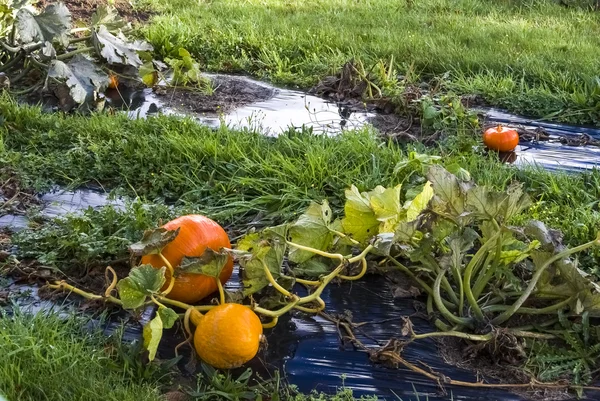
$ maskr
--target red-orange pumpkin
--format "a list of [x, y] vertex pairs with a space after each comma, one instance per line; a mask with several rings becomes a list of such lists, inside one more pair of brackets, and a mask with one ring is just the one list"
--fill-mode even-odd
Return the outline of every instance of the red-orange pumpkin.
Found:
[[483, 143], [490, 149], [502, 152], [510, 152], [514, 150], [519, 143], [519, 136], [516, 130], [499, 125], [496, 127], [487, 129], [483, 135]]
[[[180, 228], [179, 235], [163, 249], [162, 253], [176, 271], [184, 256], [195, 257], [201, 256], [207, 248], [217, 251], [221, 248], [231, 248], [230, 240], [224, 229], [214, 221], [202, 215], [185, 215], [166, 223], [163, 227], [168, 230]], [[198, 302], [218, 289], [215, 278], [199, 274], [184, 273], [177, 277], [173, 287], [167, 298], [191, 304]], [[141, 258], [141, 264], [149, 264], [157, 268], [161, 268], [165, 265], [159, 255], [146, 255]], [[220, 281], [224, 284], [231, 276], [233, 268], [233, 258], [229, 255], [229, 259], [220, 276]], [[170, 282], [171, 275], [167, 269], [165, 276], [167, 281], [161, 290], [166, 290]]]

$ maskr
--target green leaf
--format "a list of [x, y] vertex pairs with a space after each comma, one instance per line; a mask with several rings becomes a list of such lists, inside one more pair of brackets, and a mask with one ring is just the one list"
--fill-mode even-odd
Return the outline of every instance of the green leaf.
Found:
[[494, 219], [498, 220], [498, 217], [502, 215], [502, 212], [505, 207], [505, 203], [507, 199], [507, 195], [503, 193], [497, 192], [483, 186], [477, 186], [470, 189], [467, 194], [466, 202], [473, 212], [485, 219]]
[[[334, 236], [329, 227], [332, 216], [332, 212], [327, 201], [324, 201], [322, 205], [312, 202], [304, 214], [302, 214], [298, 220], [289, 226], [288, 234], [292, 242], [297, 244], [324, 251], [326, 251], [332, 244]], [[301, 263], [306, 261], [313, 257], [314, 253], [298, 249], [294, 247], [290, 247], [289, 256], [289, 260], [294, 263]]]
[[154, 49], [149, 43], [137, 40], [131, 43], [120, 30], [115, 37], [104, 25], [100, 25], [98, 29], [94, 29], [92, 35], [92, 41], [97, 52], [110, 64], [128, 65], [139, 68], [143, 63], [136, 51], [149, 51]]
[[175, 239], [179, 233], [180, 229], [179, 227], [175, 230], [168, 230], [162, 227], [157, 228], [145, 231], [141, 240], [140, 241], [129, 246], [130, 253], [134, 256], [141, 256], [160, 253], [164, 247]]
[[158, 292], [165, 282], [165, 272], [166, 268], [157, 269], [150, 265], [141, 265], [131, 269], [129, 276], [119, 281], [117, 287], [119, 292], [119, 296], [123, 303], [124, 308], [129, 309], [135, 309], [142, 305], [145, 300], [147, 295], [154, 294]]
[[434, 195], [433, 190], [432, 184], [428, 181], [424, 186], [422, 191], [411, 201], [409, 206], [406, 212], [406, 217], [407, 221], [411, 221], [416, 220], [420, 213], [422, 213], [427, 207]]
[[219, 277], [223, 269], [229, 260], [229, 254], [226, 252], [218, 252], [207, 247], [203, 254], [199, 257], [184, 257], [179, 267], [176, 271], [176, 275], [183, 273], [188, 273], [201, 274], [212, 277], [217, 278]]
[[440, 161], [442, 157], [438, 156], [430, 155], [418, 153], [414, 151], [409, 154], [408, 158], [397, 163], [394, 169], [395, 174], [409, 170], [416, 171], [422, 173], [424, 168], [434, 164]]
[[508, 221], [526, 209], [531, 205], [531, 200], [529, 196], [523, 192], [523, 183], [512, 183], [507, 189], [508, 198], [505, 206], [504, 213], [504, 220]]
[[427, 176], [428, 180], [432, 183], [434, 194], [434, 203], [432, 206], [436, 210], [450, 215], [456, 218], [460, 217], [465, 211], [465, 192], [467, 188], [465, 185], [461, 185], [457, 177], [450, 173], [440, 166], [435, 165], [430, 167]]
[[106, 88], [109, 82], [109, 77], [97, 66], [83, 55], [77, 54], [66, 64], [59, 60], [52, 60], [48, 72], [48, 78], [52, 78], [65, 83], [69, 90], [69, 94], [74, 102], [78, 104], [95, 101], [99, 93]]
[[133, 282], [130, 278], [124, 278], [118, 282], [117, 287], [119, 293], [119, 297], [123, 304], [123, 308], [128, 309], [136, 309], [143, 305], [147, 297], [146, 293], [138, 289], [138, 288]]
[[374, 236], [378, 233], [378, 228], [380, 223], [371, 207], [370, 202], [366, 194], [361, 194], [353, 184], [351, 188], [345, 191], [346, 201], [344, 208], [345, 215], [342, 221], [342, 225], [344, 232], [359, 242], [363, 242]]
[[451, 265], [456, 269], [461, 270], [465, 253], [473, 248], [475, 240], [479, 238], [477, 232], [468, 227], [461, 232], [456, 232], [447, 238], [447, 242], [451, 252]]
[[390, 188], [385, 188], [381, 186], [377, 186], [375, 189], [367, 194], [370, 202], [371, 208], [375, 214], [377, 220], [381, 222], [378, 232], [393, 232], [394, 228], [397, 223], [405, 214], [400, 202], [401, 190], [401, 185], [397, 185], [396, 187]]
[[291, 268], [290, 268], [293, 273], [296, 277], [308, 278], [311, 279], [318, 278], [331, 272], [332, 268], [330, 260], [319, 256], [317, 256]]
[[151, 362], [155, 358], [160, 341], [162, 336], [163, 330], [163, 323], [161, 317], [157, 314], [152, 320], [145, 325], [143, 329], [144, 347], [146, 349], [149, 351], [149, 359]]
[[460, 180], [465, 181], [469, 181], [471, 180], [471, 176], [469, 172], [465, 169], [461, 167], [458, 163], [452, 163], [454, 164], [447, 165], [446, 168], [448, 172], [454, 175]]
[[20, 9], [16, 14], [15, 25], [19, 40], [22, 44], [26, 44], [47, 41], [52, 43], [55, 39], [65, 47], [68, 45], [68, 33], [71, 28], [71, 15], [66, 6], [62, 3], [48, 5], [41, 14], [35, 15], [29, 10], [25, 8]]
[[97, 28], [101, 25], [105, 26], [109, 31], [112, 31], [120, 29], [129, 27], [130, 25], [127, 21], [123, 20], [119, 15], [115, 7], [108, 5], [99, 5], [96, 10], [91, 17], [91, 23], [92, 27]]
[[162, 324], [165, 329], [169, 329], [173, 327], [174, 324], [177, 320], [179, 316], [178, 315], [173, 309], [166, 307], [161, 307], [163, 306], [159, 307], [157, 313], [160, 318], [162, 322]]
[[139, 69], [139, 75], [143, 82], [147, 87], [151, 87], [155, 86], [158, 82], [158, 74], [152, 61], [148, 61], [142, 65]]
[[260, 291], [269, 284], [264, 272], [264, 266], [265, 264], [273, 276], [276, 280], [281, 274], [281, 267], [287, 246], [285, 242], [286, 226], [282, 225], [268, 229], [266, 229], [259, 233], [251, 233], [242, 238], [238, 243], [237, 249], [242, 252], [239, 261], [243, 269], [243, 282], [244, 288], [243, 295], [247, 296]]

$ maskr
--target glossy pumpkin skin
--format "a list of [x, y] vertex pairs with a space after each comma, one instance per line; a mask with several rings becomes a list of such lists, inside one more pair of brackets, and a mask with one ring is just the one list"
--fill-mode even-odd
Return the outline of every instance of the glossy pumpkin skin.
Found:
[[497, 127], [487, 129], [483, 136], [483, 143], [490, 149], [502, 152], [511, 152], [519, 145], [519, 136], [516, 130], [498, 125]]
[[194, 335], [194, 346], [199, 357], [208, 364], [219, 369], [230, 369], [239, 367], [255, 357], [260, 346], [263, 329], [260, 319], [250, 308], [244, 305], [232, 303], [226, 303], [212, 309], [195, 322], [197, 326]]
[[[232, 248], [228, 236], [224, 229], [214, 221], [202, 215], [186, 215], [166, 223], [163, 227], [168, 230], [180, 228], [179, 235], [163, 249], [162, 253], [176, 271], [184, 256], [195, 257], [201, 256], [207, 247], [216, 251], [223, 247]], [[190, 304], [196, 303], [216, 291], [218, 287], [214, 278], [199, 274], [185, 273], [178, 276], [171, 291], [167, 296], [168, 298]], [[147, 255], [142, 257], [141, 264], [149, 264], [157, 268], [165, 266], [163, 260], [157, 255]], [[230, 278], [233, 270], [233, 258], [230, 256], [228, 261], [221, 273], [220, 280], [223, 284]], [[171, 275], [167, 269], [165, 276], [166, 280], [162, 290], [166, 289], [170, 283]]]

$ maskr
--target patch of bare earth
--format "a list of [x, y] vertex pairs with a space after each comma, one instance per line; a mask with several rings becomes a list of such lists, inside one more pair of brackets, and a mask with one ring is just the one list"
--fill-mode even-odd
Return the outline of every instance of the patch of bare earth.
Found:
[[[98, 7], [109, 4], [108, 0], [62, 0], [71, 13], [74, 22], [81, 21], [86, 23], [90, 22], [91, 15], [95, 12]], [[145, 22], [151, 17], [152, 13], [147, 10], [134, 9], [130, 2], [123, 0], [115, 0], [112, 4], [117, 10], [119, 15], [126, 20], [133, 23]], [[41, 0], [35, 5], [40, 8], [44, 8], [48, 5], [56, 2], [53, 0]]]

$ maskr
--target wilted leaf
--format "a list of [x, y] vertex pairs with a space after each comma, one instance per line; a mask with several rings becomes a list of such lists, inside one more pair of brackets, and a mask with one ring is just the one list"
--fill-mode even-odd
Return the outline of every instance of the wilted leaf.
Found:
[[40, 50], [42, 50], [42, 55], [43, 55], [45, 59], [52, 59], [56, 57], [56, 51], [52, 43], [47, 41], [46, 43], [45, 41], [44, 47]]
[[239, 258], [243, 271], [244, 297], [262, 290], [269, 283], [264, 272], [264, 266], [265, 264], [275, 279], [279, 277], [281, 273], [281, 265], [283, 262], [283, 257], [287, 246], [284, 239], [286, 231], [286, 226], [278, 226], [258, 233], [248, 234], [238, 242], [237, 249], [246, 253]]
[[[332, 212], [326, 199], [322, 205], [312, 202], [304, 214], [301, 215], [298, 220], [289, 226], [288, 232], [291, 242], [312, 248], [325, 251], [332, 245], [333, 235], [329, 228], [332, 216]], [[301, 263], [306, 261], [313, 257], [314, 253], [298, 249], [294, 247], [290, 247], [289, 256], [289, 260], [294, 263]]]
[[221, 272], [229, 260], [229, 254], [226, 252], [218, 252], [207, 247], [203, 254], [199, 257], [189, 257], [185, 256], [176, 271], [176, 275], [182, 273], [188, 273], [201, 274], [216, 278], [220, 276]]
[[408, 222], [415, 220], [427, 207], [434, 195], [432, 186], [431, 182], [428, 181], [424, 186], [422, 191], [411, 201], [409, 206], [406, 212], [406, 218]]
[[62, 3], [48, 5], [41, 14], [35, 16], [32, 12], [25, 8], [20, 9], [16, 14], [15, 23], [16, 29], [20, 42], [24, 44], [40, 42], [44, 41], [53, 42], [55, 39], [65, 47], [69, 44], [67, 34], [71, 28], [71, 15], [66, 6]]
[[345, 215], [342, 221], [342, 225], [344, 232], [359, 242], [363, 242], [372, 237], [378, 233], [378, 227], [380, 223], [371, 207], [369, 199], [358, 191], [358, 190], [353, 184], [351, 188], [345, 191], [346, 197], [346, 202], [344, 208]]
[[141, 240], [140, 241], [129, 246], [130, 253], [134, 256], [141, 256], [159, 253], [164, 247], [175, 239], [179, 233], [180, 229], [172, 230], [168, 230], [162, 227], [157, 228], [145, 231]]
[[173, 309], [165, 307], [159, 307], [157, 313], [160, 318], [162, 322], [163, 327], [166, 329], [170, 329], [178, 319], [178, 315]]
[[92, 40], [94, 45], [98, 53], [110, 64], [130, 65], [134, 67], [139, 68], [143, 63], [136, 51], [154, 50], [150, 44], [137, 40], [131, 43], [120, 31], [115, 37], [104, 25], [100, 25], [98, 29], [93, 31]]
[[394, 235], [394, 241], [402, 243], [410, 243], [415, 235], [420, 234], [417, 229], [418, 225], [416, 220], [410, 222], [406, 221], [400, 222], [396, 227]]
[[59, 60], [52, 60], [48, 72], [48, 77], [64, 82], [69, 89], [69, 94], [76, 103], [82, 104], [88, 101], [92, 101], [96, 99], [97, 93], [107, 87], [109, 80], [108, 75], [105, 73], [91, 61], [82, 55], [76, 55], [66, 64]]
[[129, 276], [119, 281], [117, 286], [120, 298], [123, 302], [125, 308], [134, 309], [140, 306], [144, 301], [146, 296], [158, 292], [165, 282], [165, 272], [166, 268], [157, 269], [150, 265], [141, 265], [130, 270]]
[[395, 233], [379, 233], [375, 238], [373, 242], [373, 246], [376, 254], [383, 256], [388, 256], [393, 245], [394, 245]]
[[146, 349], [149, 351], [149, 359], [151, 362], [155, 358], [160, 341], [162, 336], [163, 330], [163, 323], [161, 317], [157, 314], [152, 320], [145, 325], [143, 329], [144, 347]]

